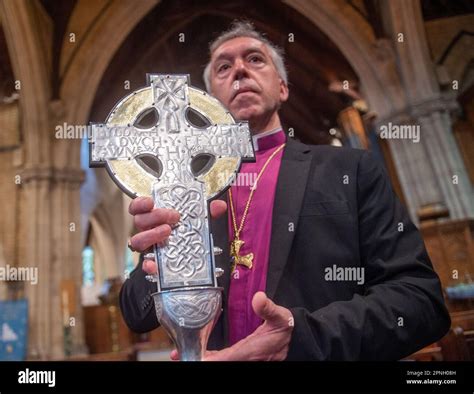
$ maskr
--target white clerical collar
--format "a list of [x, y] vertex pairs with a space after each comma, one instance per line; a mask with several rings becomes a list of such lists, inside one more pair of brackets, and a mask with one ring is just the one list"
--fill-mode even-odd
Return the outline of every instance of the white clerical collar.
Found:
[[258, 140], [261, 138], [266, 137], [270, 135], [275, 134], [281, 131], [282, 129], [282, 127], [280, 126], [276, 128], [271, 130], [260, 133], [257, 134], [252, 136], [252, 140], [254, 149], [254, 151], [258, 151], [259, 149], [258, 144]]

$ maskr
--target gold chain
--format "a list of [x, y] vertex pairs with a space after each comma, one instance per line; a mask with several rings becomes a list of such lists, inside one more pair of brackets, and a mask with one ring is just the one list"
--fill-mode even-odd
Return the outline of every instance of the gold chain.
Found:
[[236, 216], [232, 199], [232, 195], [231, 188], [229, 190], [229, 196], [231, 212], [234, 230], [234, 238], [239, 239], [240, 232], [242, 231], [245, 221], [250, 205], [253, 195], [259, 180], [268, 165], [275, 155], [283, 149], [286, 144], [286, 142], [277, 148], [270, 156], [266, 161], [263, 166], [259, 173], [255, 182], [251, 188], [251, 191], [247, 202], [244, 211], [239, 228], [237, 229]]

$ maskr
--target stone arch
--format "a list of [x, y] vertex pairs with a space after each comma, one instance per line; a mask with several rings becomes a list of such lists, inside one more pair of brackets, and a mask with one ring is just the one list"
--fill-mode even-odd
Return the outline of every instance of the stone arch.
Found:
[[[97, 87], [108, 64], [117, 49], [137, 23], [157, 4], [160, 0], [143, 0], [138, 8], [134, 2], [113, 2], [100, 13], [88, 30], [88, 34], [84, 38], [63, 76], [60, 92], [60, 96], [64, 103], [66, 118], [69, 123], [83, 125], [87, 120]], [[57, 158], [61, 163], [79, 163], [80, 141], [76, 140], [69, 140], [62, 151], [61, 156]], [[85, 2], [80, 2], [74, 12], [82, 12], [81, 8], [88, 6]], [[82, 95], [81, 92], [88, 92]]]
[[469, 75], [472, 71], [474, 67], [474, 55], [471, 48], [474, 48], [474, 34], [462, 34], [459, 39], [455, 42], [450, 50], [448, 55], [442, 64], [450, 70], [450, 79], [459, 81], [460, 86], [458, 92], [460, 93], [463, 91], [468, 89], [472, 83], [472, 80]]
[[[377, 40], [369, 23], [343, 0], [325, 1], [284, 0], [285, 3], [310, 20], [330, 38], [345, 56], [360, 78], [362, 87], [367, 99], [377, 113], [382, 117], [404, 106], [404, 100], [400, 92], [401, 86], [396, 73], [393, 69], [394, 65], [392, 50], [384, 40]], [[68, 54], [73, 58], [63, 77], [60, 94], [65, 106], [66, 115], [69, 122], [75, 124], [84, 124], [87, 120], [96, 90], [111, 58], [130, 32], [160, 0], [147, 0], [142, 7], [134, 7], [124, 2], [113, 2], [109, 7], [105, 7], [103, 13], [97, 17], [77, 51], [74, 55]], [[69, 141], [60, 159], [63, 162], [78, 162], [78, 146], [75, 142]], [[79, 2], [73, 13], [80, 13], [84, 3]], [[87, 95], [77, 94], [82, 91], [88, 91]], [[187, 21], [180, 21], [181, 25]]]
[[[22, 115], [22, 130], [25, 142], [25, 167], [47, 167], [51, 165], [50, 146], [50, 140], [47, 135], [49, 127], [49, 102], [51, 93], [50, 84], [50, 71], [46, 52], [41, 49], [45, 47], [45, 40], [51, 27], [51, 23], [36, 3], [25, 0], [15, 1], [5, 1], [0, 3], [3, 17], [2, 23], [7, 41], [12, 66], [16, 80], [20, 82], [20, 108]], [[36, 67], [31, 67], [32, 63]]]
[[385, 117], [396, 109], [402, 109], [405, 103], [401, 90], [401, 84], [394, 68], [394, 55], [388, 41], [377, 39], [369, 23], [346, 2], [342, 0], [315, 0], [311, 1], [299, 0], [284, 0], [286, 4], [294, 8], [310, 20], [329, 37], [341, 51], [359, 76], [364, 93], [370, 105], [381, 117]]

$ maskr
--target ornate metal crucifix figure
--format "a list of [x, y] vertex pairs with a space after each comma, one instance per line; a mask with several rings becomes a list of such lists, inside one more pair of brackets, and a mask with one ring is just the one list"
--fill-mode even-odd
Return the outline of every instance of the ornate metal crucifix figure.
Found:
[[[148, 74], [148, 87], [138, 90], [121, 100], [112, 111], [104, 124], [92, 124], [90, 150], [91, 166], [105, 166], [114, 181], [131, 197], [152, 195], [156, 207], [173, 208], [181, 213], [180, 225], [172, 231], [167, 244], [154, 247], [159, 274], [151, 279], [157, 283], [157, 292], [154, 297], [158, 320], [165, 327], [177, 346], [182, 360], [200, 360], [205, 350], [210, 331], [221, 310], [221, 290], [216, 283], [213, 241], [209, 229], [208, 202], [229, 187], [243, 160], [254, 160], [254, 155], [250, 132], [246, 122], [237, 123], [218, 101], [203, 91], [189, 86], [189, 75]], [[140, 120], [151, 111], [155, 113], [156, 122], [145, 127], [140, 126]], [[203, 124], [193, 126], [192, 116], [199, 117]], [[206, 162], [196, 169], [195, 163]]]

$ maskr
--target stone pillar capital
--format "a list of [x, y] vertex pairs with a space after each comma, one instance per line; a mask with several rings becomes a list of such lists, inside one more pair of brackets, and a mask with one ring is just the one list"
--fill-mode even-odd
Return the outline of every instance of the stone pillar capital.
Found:
[[64, 168], [60, 169], [49, 167], [27, 167], [21, 172], [22, 183], [28, 183], [34, 181], [45, 181], [71, 184], [74, 186], [80, 186], [85, 178], [85, 174], [83, 170], [79, 168]]
[[437, 112], [443, 112], [456, 113], [460, 108], [455, 98], [449, 96], [437, 95], [437, 96], [405, 106], [402, 110], [390, 113], [389, 115], [376, 121], [376, 126], [382, 125], [390, 122], [398, 124], [403, 124], [415, 122], [422, 117], [428, 117]]

